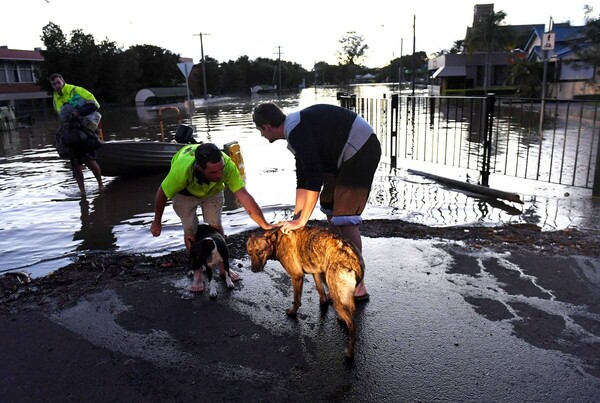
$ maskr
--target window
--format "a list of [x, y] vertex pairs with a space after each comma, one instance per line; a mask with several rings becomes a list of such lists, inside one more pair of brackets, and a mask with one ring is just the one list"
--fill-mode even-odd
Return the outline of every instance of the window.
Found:
[[18, 83], [19, 81], [18, 74], [18, 70], [17, 65], [15, 62], [13, 65], [9, 67], [9, 71], [8, 78], [9, 83]]
[[8, 82], [6, 72], [6, 67], [4, 63], [0, 63], [0, 83], [6, 83]]
[[31, 64], [27, 63], [23, 63], [18, 66], [20, 78], [20, 82], [26, 83], [30, 83], [34, 82], [34, 77], [32, 68]]

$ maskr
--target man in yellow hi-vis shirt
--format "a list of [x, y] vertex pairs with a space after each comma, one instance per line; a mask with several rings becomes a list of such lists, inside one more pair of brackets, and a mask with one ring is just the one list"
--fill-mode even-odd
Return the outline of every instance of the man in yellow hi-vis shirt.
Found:
[[[276, 228], [266, 221], [260, 208], [251, 194], [247, 191], [243, 180], [237, 167], [230, 157], [211, 143], [186, 145], [172, 157], [170, 171], [157, 190], [155, 198], [155, 215], [151, 227], [151, 233], [155, 236], [159, 236], [162, 228], [161, 220], [168, 199], [173, 199], [173, 208], [182, 221], [184, 233], [184, 242], [188, 251], [195, 238], [198, 225], [197, 206], [201, 207], [204, 222], [224, 234], [221, 219], [221, 215], [224, 202], [223, 190], [227, 186], [237, 199], [251, 218], [264, 230]], [[201, 270], [194, 270], [194, 279], [190, 288], [191, 292], [200, 292], [204, 290], [203, 276]], [[239, 275], [230, 269], [230, 276], [233, 281], [239, 280]]]
[[[93, 94], [84, 88], [66, 83], [63, 77], [59, 74], [52, 74], [49, 79], [54, 90], [53, 97], [54, 108], [59, 115], [61, 120], [64, 124], [68, 122], [73, 118], [79, 118], [86, 129], [92, 131], [97, 129], [101, 116], [97, 111], [100, 106]], [[98, 191], [102, 192], [103, 186], [100, 168], [96, 161], [95, 150], [78, 150], [70, 160], [73, 173], [82, 196], [85, 196], [85, 190], [82, 166], [84, 164], [92, 171], [98, 183]]]

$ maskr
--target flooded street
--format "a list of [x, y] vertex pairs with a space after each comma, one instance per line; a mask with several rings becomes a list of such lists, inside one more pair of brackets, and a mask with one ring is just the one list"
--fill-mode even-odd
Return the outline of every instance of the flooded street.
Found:
[[[181, 224], [170, 206], [165, 210], [163, 234], [157, 238], [150, 236], [149, 227], [153, 217], [155, 192], [163, 177], [162, 173], [129, 178], [104, 177], [105, 192], [99, 194], [91, 172], [84, 169], [88, 197], [82, 200], [66, 160], [60, 160], [53, 146], [53, 136], [58, 123], [50, 116], [46, 121], [37, 121], [34, 126], [1, 133], [0, 162], [0, 272], [23, 270], [35, 277], [42, 276], [67, 264], [79, 255], [92, 251], [116, 250], [126, 252], [150, 254], [162, 254], [183, 248]], [[463, 173], [441, 166], [429, 166], [412, 162], [400, 162], [398, 169], [392, 170], [382, 161], [364, 218], [394, 218], [435, 226], [474, 224], [491, 225], [502, 223], [533, 223], [548, 231], [573, 227], [594, 230], [597, 225], [593, 219], [600, 211], [589, 190], [518, 180], [510, 177], [494, 176], [490, 186], [520, 194], [523, 204], [484, 199], [446, 188], [429, 179], [408, 173], [408, 168], [430, 172], [462, 180]], [[259, 135], [251, 121], [251, 108], [261, 101], [276, 101], [285, 112], [317, 103], [336, 103], [337, 88], [325, 89], [308, 89], [279, 98], [259, 97], [214, 99], [204, 105], [200, 102], [191, 117], [185, 109], [181, 109], [181, 123], [193, 126], [197, 140], [213, 142], [220, 146], [231, 141], [239, 141], [244, 158], [248, 189], [265, 211], [268, 220], [277, 221], [286, 217], [294, 200], [295, 178], [293, 157], [282, 142], [270, 144]], [[161, 131], [157, 108], [107, 108], [101, 108], [105, 140], [142, 139], [161, 140]], [[255, 226], [253, 221], [228, 197], [223, 222], [227, 235]], [[171, 140], [178, 126], [175, 114], [165, 113], [163, 117], [166, 140]], [[353, 89], [363, 96], [377, 97], [388, 89], [384, 85]], [[325, 218], [319, 213], [315, 213], [315, 218]]]

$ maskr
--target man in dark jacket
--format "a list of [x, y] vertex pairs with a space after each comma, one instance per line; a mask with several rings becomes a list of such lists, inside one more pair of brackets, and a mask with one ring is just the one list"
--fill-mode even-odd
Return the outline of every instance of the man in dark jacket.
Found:
[[[367, 202], [373, 180], [381, 155], [381, 147], [372, 127], [361, 117], [350, 110], [333, 105], [323, 104], [313, 105], [302, 110], [285, 115], [280, 108], [271, 103], [264, 103], [255, 107], [252, 115], [253, 121], [262, 136], [271, 142], [281, 139], [287, 140], [289, 149], [295, 156], [297, 181], [295, 210], [293, 219], [282, 223], [281, 230], [285, 232], [304, 227], [312, 214], [320, 195], [321, 210], [326, 214], [330, 225], [351, 241], [362, 251], [362, 246], [359, 225], [362, 221], [361, 215]], [[357, 300], [369, 299], [363, 281], [356, 289], [355, 296]]]

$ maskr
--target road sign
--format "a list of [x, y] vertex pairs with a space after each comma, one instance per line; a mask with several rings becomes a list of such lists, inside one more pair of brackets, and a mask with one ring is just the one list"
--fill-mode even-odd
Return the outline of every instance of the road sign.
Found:
[[555, 46], [555, 33], [551, 32], [547, 32], [543, 34], [542, 41], [542, 49], [545, 50], [553, 50]]
[[191, 100], [190, 95], [188, 77], [191, 71], [193, 66], [193, 62], [185, 62], [183, 63], [177, 63], [177, 65], [180, 70], [184, 76], [186, 81], [187, 97], [189, 102], [190, 98]]
[[187, 62], [183, 63], [177, 63], [177, 65], [180, 70], [184, 76], [185, 77], [187, 78], [192, 70], [193, 64], [192, 62]]

